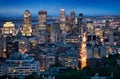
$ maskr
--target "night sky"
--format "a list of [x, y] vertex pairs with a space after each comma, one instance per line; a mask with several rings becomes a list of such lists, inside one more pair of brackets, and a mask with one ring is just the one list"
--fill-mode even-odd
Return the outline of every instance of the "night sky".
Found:
[[15, 16], [19, 16], [23, 15], [23, 14], [26, 9], [30, 10], [30, 11], [33, 16], [37, 16], [38, 15], [38, 11], [41, 10], [46, 10], [48, 11], [48, 15], [59, 15], [60, 9], [60, 8], [64, 8], [66, 12], [66, 14], [70, 14], [70, 11], [74, 10], [78, 16], [79, 13], [82, 13], [86, 15], [93, 15], [91, 16], [96, 15], [120, 15], [120, 0], [0, 0], [0, 16], [6, 16], [4, 17]]

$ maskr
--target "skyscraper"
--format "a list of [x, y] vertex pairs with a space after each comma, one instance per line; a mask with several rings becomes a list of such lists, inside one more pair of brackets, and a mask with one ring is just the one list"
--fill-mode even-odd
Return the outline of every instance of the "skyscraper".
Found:
[[75, 12], [73, 10], [70, 14], [70, 20], [71, 30], [73, 30], [75, 26]]
[[78, 21], [77, 19], [78, 23], [77, 21], [78, 29], [78, 30], [82, 38], [84, 32], [86, 28], [83, 26], [83, 21], [82, 23], [83, 18], [83, 14], [81, 12], [78, 17]]
[[52, 28], [51, 24], [48, 24], [46, 30], [46, 41], [49, 42], [50, 42], [51, 32], [52, 32]]
[[65, 10], [64, 9], [60, 9], [60, 28], [62, 32], [62, 33], [66, 33], [66, 19]]
[[[47, 11], [42, 10], [40, 11], [39, 12], [39, 25], [45, 25], [47, 24]], [[41, 27], [42, 27], [43, 26], [41, 26]]]
[[82, 23], [83, 17], [83, 15], [84, 14], [80, 13], [78, 18], [79, 20], [79, 24]]
[[110, 21], [108, 19], [105, 23], [105, 30], [108, 30], [109, 32], [110, 28]]
[[103, 34], [105, 39], [105, 44], [113, 45], [114, 43], [114, 39], [113, 32], [110, 27], [111, 27], [110, 24], [111, 23], [108, 19], [105, 23], [105, 26]]
[[56, 37], [56, 41], [58, 41], [60, 36], [60, 25], [58, 21], [55, 21], [52, 25], [52, 31], [55, 33]]
[[25, 36], [31, 36], [32, 32], [31, 17], [31, 15], [29, 11], [30, 10], [25, 10], [24, 15], [24, 19], [23, 26], [22, 35]]
[[95, 29], [94, 25], [92, 21], [87, 21], [87, 26], [89, 35], [90, 34], [94, 34], [95, 30]]
[[39, 13], [39, 23], [36, 29], [37, 31], [38, 42], [41, 43], [45, 43], [46, 41], [46, 33], [47, 19], [47, 11], [39, 11], [38, 15]]
[[2, 31], [2, 33], [4, 36], [5, 37], [9, 35], [15, 35], [15, 27], [14, 23], [10, 22], [6, 22], [3, 26]]

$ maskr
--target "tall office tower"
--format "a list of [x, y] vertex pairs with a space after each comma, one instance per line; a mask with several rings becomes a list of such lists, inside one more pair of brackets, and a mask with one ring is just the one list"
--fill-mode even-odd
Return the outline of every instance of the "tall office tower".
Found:
[[47, 11], [39, 11], [38, 15], [39, 13], [39, 23], [36, 29], [37, 31], [38, 42], [41, 44], [46, 42], [46, 33], [47, 19]]
[[110, 27], [110, 23], [111, 22], [107, 21], [106, 20], [105, 25], [103, 28], [104, 33], [104, 37], [108, 37], [109, 35]]
[[3, 25], [2, 32], [3, 36], [6, 37], [9, 35], [10, 35], [14, 36], [15, 34], [15, 25], [11, 22], [7, 22]]
[[57, 21], [55, 21], [52, 26], [54, 26], [52, 28], [52, 32], [53, 30], [56, 36], [56, 41], [59, 41], [60, 37], [60, 23]]
[[94, 34], [95, 30], [95, 29], [94, 25], [92, 21], [87, 21], [87, 26], [89, 35], [90, 34]]
[[47, 24], [46, 31], [46, 42], [51, 43], [51, 44], [56, 42], [57, 40], [57, 34], [55, 30], [51, 24]]
[[110, 30], [110, 21], [106, 21], [105, 24], [105, 30], [108, 31]]
[[66, 10], [62, 9], [60, 11], [60, 28], [62, 32], [62, 33], [66, 33], [66, 18], [65, 11]]
[[83, 25], [83, 21], [82, 23], [83, 18], [83, 14], [81, 12], [78, 17], [78, 21], [77, 19], [78, 23], [77, 21], [78, 25], [78, 30], [81, 36], [82, 36], [85, 31], [85, 27]]
[[114, 41], [114, 38], [112, 30], [110, 30], [110, 21], [106, 21], [105, 24], [104, 32], [103, 33], [105, 40], [105, 44], [113, 45]]
[[51, 35], [52, 29], [52, 28], [51, 24], [47, 24], [46, 31], [46, 42], [48, 42], [49, 44]]
[[68, 16], [66, 16], [66, 32], [70, 32], [71, 28], [70, 23], [70, 17]]
[[78, 25], [81, 25], [82, 23], [83, 18], [83, 14], [81, 12], [78, 17]]
[[86, 44], [87, 40], [86, 37], [86, 33], [84, 33], [82, 37], [84, 37], [82, 39], [81, 48], [79, 50], [79, 62], [80, 66], [79, 64], [79, 69], [82, 69], [87, 66], [87, 59], [86, 50], [87, 52], [86, 48]]
[[31, 15], [29, 11], [30, 10], [25, 10], [24, 15], [24, 19], [23, 26], [22, 35], [25, 36], [31, 36], [32, 32], [31, 17]]
[[75, 12], [73, 10], [70, 14], [70, 20], [71, 30], [73, 30], [75, 26]]

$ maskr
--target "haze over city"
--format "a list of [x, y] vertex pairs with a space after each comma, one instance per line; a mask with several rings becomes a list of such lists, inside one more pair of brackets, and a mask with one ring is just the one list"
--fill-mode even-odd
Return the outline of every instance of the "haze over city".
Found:
[[84, 15], [93, 15], [91, 16], [96, 15], [119, 15], [120, 13], [120, 8], [119, 6], [120, 0], [113, 0], [115, 1], [111, 0], [0, 0], [0, 16], [8, 17], [13, 16], [21, 16], [26, 9], [30, 10], [30, 11], [32, 15], [32, 16], [36, 16], [38, 15], [38, 11], [41, 10], [46, 10], [48, 11], [48, 15], [54, 15], [59, 16], [60, 9], [63, 8], [66, 10], [66, 14], [68, 15], [71, 10], [73, 10], [77, 13], [75, 14], [84, 13]]

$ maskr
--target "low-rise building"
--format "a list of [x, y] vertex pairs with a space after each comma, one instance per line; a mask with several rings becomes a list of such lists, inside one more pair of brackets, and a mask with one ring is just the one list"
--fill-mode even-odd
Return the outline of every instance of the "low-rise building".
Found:
[[6, 74], [10, 76], [17, 76], [24, 75], [22, 76], [27, 75], [29, 75], [33, 73], [34, 72], [38, 73], [39, 75], [39, 69], [40, 71], [39, 67], [40, 69], [39, 64], [39, 62], [35, 60], [34, 59], [34, 58], [29, 56], [26, 54], [22, 54], [18, 52], [15, 53], [10, 56], [10, 58], [9, 58], [5, 61], [7, 66], [6, 70], [7, 68], [7, 73]]
[[[6, 66], [5, 62], [1, 61], [0, 62], [0, 76], [4, 76], [6, 73]], [[1, 59], [0, 58], [0, 60], [1, 60]]]

